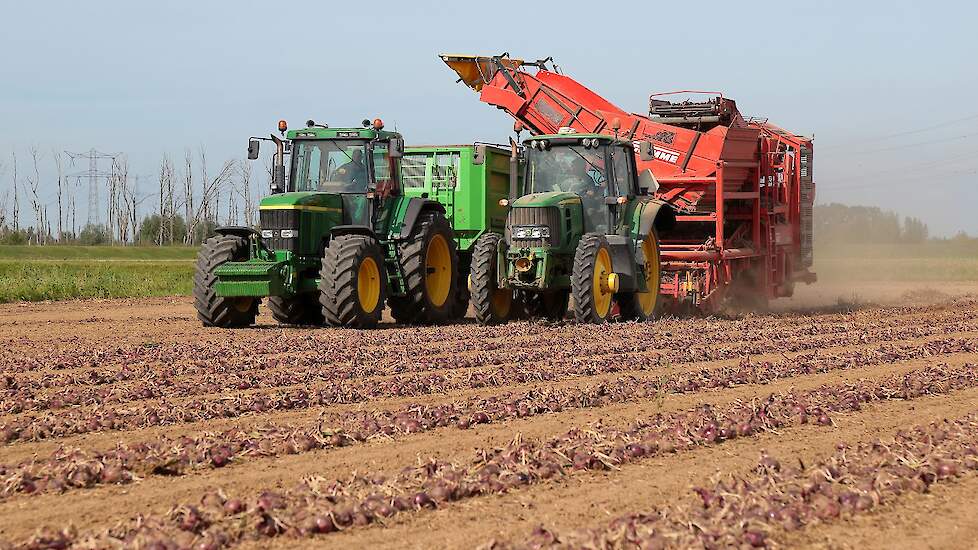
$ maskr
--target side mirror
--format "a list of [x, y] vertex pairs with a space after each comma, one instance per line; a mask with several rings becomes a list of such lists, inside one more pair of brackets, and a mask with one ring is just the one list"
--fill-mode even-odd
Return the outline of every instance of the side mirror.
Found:
[[391, 138], [389, 144], [389, 156], [392, 158], [399, 158], [403, 156], [404, 150], [404, 143], [403, 138], [396, 137], [398, 138]]
[[654, 147], [651, 142], [645, 141], [641, 141], [639, 144], [639, 156], [642, 161], [649, 161], [654, 160], [655, 156], [654, 155]]
[[255, 139], [250, 139], [248, 143], [248, 154], [247, 158], [250, 160], [255, 160], [259, 158], [259, 154], [260, 144], [259, 140]]
[[640, 174], [638, 183], [641, 191], [647, 194], [653, 194], [659, 189], [659, 183], [650, 169], [645, 169]]

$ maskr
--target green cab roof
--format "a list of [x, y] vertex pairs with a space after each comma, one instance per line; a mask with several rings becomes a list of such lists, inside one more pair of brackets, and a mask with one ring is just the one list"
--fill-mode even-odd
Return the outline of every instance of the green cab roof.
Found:
[[286, 131], [286, 138], [291, 140], [300, 139], [389, 139], [393, 137], [401, 137], [400, 133], [381, 130], [379, 131], [369, 127], [351, 128], [333, 128], [309, 127], [307, 128]]
[[613, 144], [616, 143], [631, 147], [631, 142], [607, 134], [593, 133], [566, 133], [564, 134], [543, 134], [532, 136], [524, 140], [524, 143], [534, 141], [545, 140], [554, 142], [556, 144], [566, 143], [569, 141], [577, 141], [583, 139], [596, 139]]

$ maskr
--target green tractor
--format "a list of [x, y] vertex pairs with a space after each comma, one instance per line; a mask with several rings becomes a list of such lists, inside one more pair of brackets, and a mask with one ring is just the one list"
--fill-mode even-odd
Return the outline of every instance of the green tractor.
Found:
[[[505, 232], [484, 234], [474, 245], [469, 282], [477, 320], [483, 324], [503, 323], [521, 314], [557, 320], [565, 317], [571, 296], [576, 321], [601, 324], [616, 315], [625, 320], [648, 320], [660, 313], [659, 287], [661, 275], [657, 232], [675, 224], [675, 213], [669, 205], [650, 196], [657, 186], [650, 170], [636, 175], [635, 144], [609, 135], [576, 133], [563, 127], [558, 135], [537, 135], [524, 141], [522, 153], [513, 144], [513, 164], [523, 165], [521, 179], [514, 168], [510, 180], [509, 209]], [[651, 144], [639, 143], [641, 158], [652, 157]]]
[[[199, 318], [205, 326], [242, 327], [254, 324], [260, 303], [264, 298], [274, 319], [286, 324], [367, 328], [376, 326], [387, 303], [396, 321], [414, 324], [442, 323], [457, 316], [464, 294], [458, 290], [460, 280], [456, 239], [444, 206], [434, 199], [404, 196], [401, 180], [401, 158], [404, 153], [403, 138], [397, 133], [383, 130], [383, 123], [378, 118], [360, 128], [330, 128], [310, 120], [305, 129], [289, 130], [283, 120], [279, 124], [280, 137], [249, 139], [248, 159], [258, 159], [260, 140], [273, 141], [275, 148], [272, 171], [272, 194], [262, 200], [259, 207], [260, 231], [247, 227], [222, 227], [199, 251], [194, 278], [194, 299]], [[285, 157], [289, 158], [287, 179]]]

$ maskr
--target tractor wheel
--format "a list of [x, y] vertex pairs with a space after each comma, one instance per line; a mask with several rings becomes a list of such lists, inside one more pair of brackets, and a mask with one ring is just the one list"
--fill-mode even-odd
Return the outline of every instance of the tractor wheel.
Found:
[[217, 235], [206, 240], [199, 252], [195, 267], [193, 297], [198, 316], [204, 326], [208, 326], [228, 328], [248, 326], [254, 324], [258, 312], [259, 298], [251, 297], [221, 297], [217, 295], [214, 286], [217, 281], [214, 271], [221, 265], [230, 261], [243, 261], [248, 259], [248, 241], [241, 237], [230, 235]]
[[304, 294], [291, 297], [268, 297], [267, 305], [273, 317], [281, 324], [294, 325], [323, 325], [324, 319], [321, 306], [315, 295]]
[[457, 247], [452, 229], [441, 212], [430, 210], [421, 213], [408, 240], [398, 245], [402, 271], [405, 278], [406, 295], [402, 297], [391, 297], [388, 301], [395, 319], [399, 322], [409, 324], [434, 324], [446, 322], [451, 319], [457, 303], [458, 268]]
[[658, 240], [653, 229], [642, 242], [642, 254], [644, 261], [643, 271], [648, 292], [623, 293], [616, 296], [620, 311], [621, 319], [626, 320], [644, 321], [661, 317], [665, 300], [660, 298], [659, 291], [661, 280], [661, 267]]
[[323, 316], [327, 324], [332, 326], [354, 328], [371, 328], [377, 325], [383, 313], [386, 290], [383, 255], [375, 239], [362, 235], [341, 235], [333, 238], [326, 247], [321, 265], [319, 289]]
[[617, 275], [614, 273], [609, 245], [605, 237], [595, 234], [587, 234], [582, 237], [576, 250], [572, 276], [572, 290], [574, 301], [574, 312], [576, 320], [583, 323], [602, 323], [608, 321], [611, 315], [613, 297], [618, 285]]
[[553, 321], [560, 321], [566, 316], [568, 309], [570, 292], [566, 290], [556, 290], [554, 291], [539, 292], [523, 291], [519, 292], [519, 300], [522, 304], [526, 315], [530, 318], [541, 318]]
[[476, 318], [480, 324], [485, 325], [505, 323], [513, 317], [514, 309], [513, 290], [497, 287], [497, 258], [499, 242], [503, 239], [499, 234], [487, 233], [478, 239], [474, 246], [470, 278], [472, 289], [472, 300]]

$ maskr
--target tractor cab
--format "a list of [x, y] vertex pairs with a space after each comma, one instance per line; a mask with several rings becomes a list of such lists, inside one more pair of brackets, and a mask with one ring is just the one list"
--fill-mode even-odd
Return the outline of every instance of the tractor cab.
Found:
[[525, 166], [523, 190], [512, 206], [532, 206], [542, 201], [570, 207], [574, 200], [568, 195], [576, 195], [580, 202], [584, 232], [608, 233], [614, 231], [620, 219], [618, 215], [619, 197], [631, 198], [639, 194], [632, 143], [601, 134], [576, 134], [568, 131], [561, 134], [537, 136], [525, 141]]

